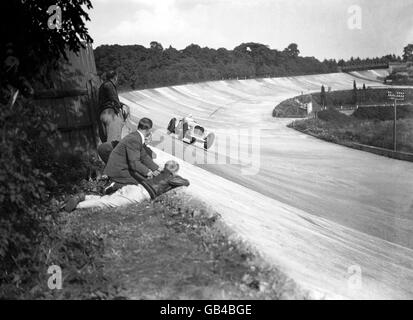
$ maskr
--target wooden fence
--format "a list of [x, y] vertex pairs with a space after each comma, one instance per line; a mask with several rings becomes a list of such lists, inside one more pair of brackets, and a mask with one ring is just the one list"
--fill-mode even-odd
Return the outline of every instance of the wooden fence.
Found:
[[97, 93], [100, 80], [97, 75], [92, 46], [88, 45], [77, 54], [67, 51], [68, 61], [64, 60], [60, 61], [57, 69], [48, 73], [45, 80], [35, 86], [35, 99], [40, 105], [51, 106], [56, 112], [58, 128], [61, 134], [61, 141], [56, 141], [56, 152], [89, 153], [96, 149], [98, 141], [97, 116], [97, 103], [98, 97]]

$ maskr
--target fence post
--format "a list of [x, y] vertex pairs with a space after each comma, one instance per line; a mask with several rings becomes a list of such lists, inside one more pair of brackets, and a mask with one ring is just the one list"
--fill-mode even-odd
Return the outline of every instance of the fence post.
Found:
[[393, 138], [394, 152], [397, 152], [397, 118], [397, 101], [395, 98], [394, 103], [394, 117], [393, 134]]

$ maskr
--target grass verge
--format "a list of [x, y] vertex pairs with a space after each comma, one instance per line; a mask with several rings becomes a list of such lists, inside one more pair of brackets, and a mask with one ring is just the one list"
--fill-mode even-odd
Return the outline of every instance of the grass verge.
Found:
[[[101, 265], [101, 281], [95, 290], [88, 290], [89, 297], [95, 299], [303, 299], [308, 298], [307, 294], [299, 290], [295, 283], [279, 271], [268, 265], [249, 249], [239, 243], [232, 241], [223, 227], [218, 215], [209, 211], [206, 207], [187, 197], [184, 192], [179, 190], [163, 196], [153, 202], [147, 202], [134, 206], [114, 209], [77, 211], [62, 216], [67, 230], [75, 230], [80, 224], [84, 232], [97, 235], [102, 243], [102, 253], [98, 260]], [[86, 283], [73, 283], [65, 283], [58, 297], [62, 297], [75, 299], [85, 297], [79, 290], [83, 287], [91, 287]]]
[[[314, 119], [296, 120], [288, 126], [304, 133], [309, 133], [321, 139], [331, 142], [344, 144], [347, 142], [353, 142], [385, 149], [393, 150], [393, 121], [365, 120], [358, 119], [354, 117], [344, 115], [335, 110], [328, 110], [319, 112], [319, 119]], [[413, 119], [401, 119], [397, 121], [397, 150], [401, 152], [413, 153]]]

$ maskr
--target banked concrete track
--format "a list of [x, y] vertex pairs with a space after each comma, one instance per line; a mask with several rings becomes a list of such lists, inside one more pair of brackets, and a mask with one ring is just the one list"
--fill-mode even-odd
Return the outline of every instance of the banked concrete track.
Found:
[[[216, 165], [201, 163], [205, 153], [196, 148], [177, 143], [174, 152], [181, 157], [196, 149], [197, 166], [182, 161], [182, 175], [190, 179], [192, 183], [187, 192], [208, 203], [238, 235], [249, 243], [316, 297], [337, 298], [413, 299], [413, 164], [390, 159], [328, 143], [300, 133], [286, 127], [290, 120], [273, 119], [271, 115], [274, 105], [298, 94], [318, 91], [322, 84], [335, 90], [352, 88], [354, 78], [359, 85], [380, 86], [375, 76], [385, 74], [385, 70], [363, 72], [362, 76], [343, 73], [269, 79], [220, 81], [122, 93], [122, 100], [130, 106], [134, 120], [144, 116], [151, 117], [159, 128], [156, 139], [162, 149], [170, 139], [165, 133], [165, 128], [171, 116], [191, 114], [201, 123], [217, 132], [217, 140], [226, 133], [223, 129], [240, 129], [240, 149], [252, 141], [258, 148], [259, 158], [240, 152], [242, 161]], [[160, 160], [173, 157], [159, 151]], [[256, 135], [248, 141], [250, 134]], [[160, 135], [164, 142], [159, 143]]]

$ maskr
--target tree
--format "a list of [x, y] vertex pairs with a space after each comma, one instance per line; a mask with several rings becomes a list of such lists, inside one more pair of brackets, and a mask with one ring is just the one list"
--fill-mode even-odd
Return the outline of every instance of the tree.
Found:
[[[15, 0], [12, 1], [1, 1], [0, 10], [3, 16], [0, 20], [0, 36], [2, 40], [0, 44], [0, 55], [1, 61], [9, 61], [12, 56], [18, 61], [18, 68], [11, 68], [7, 65], [2, 64], [0, 68], [0, 78], [2, 82], [7, 81], [16, 87], [22, 88], [22, 78], [28, 81], [37, 76], [45, 65], [51, 65], [62, 57], [66, 57], [65, 50], [76, 52], [83, 46], [82, 41], [93, 42], [88, 33], [85, 23], [90, 18], [84, 9], [92, 9], [91, 0], [39, 0], [35, 1]], [[60, 27], [49, 25], [50, 20], [58, 12], [62, 12]]]
[[[63, 161], [56, 161], [54, 141], [57, 136], [57, 125], [53, 107], [39, 104], [28, 95], [24, 96], [16, 92], [31, 93], [29, 86], [49, 69], [57, 66], [57, 61], [66, 56], [66, 49], [76, 53], [83, 46], [82, 41], [92, 42], [84, 22], [89, 19], [84, 9], [92, 7], [89, 0], [14, 0], [0, 2], [0, 33], [1, 37], [0, 50], [1, 61], [0, 70], [0, 125], [2, 132], [0, 143], [0, 206], [0, 296], [4, 297], [8, 296], [3, 289], [14, 291], [27, 291], [32, 280], [41, 276], [47, 263], [44, 243], [57, 226], [54, 214], [58, 212], [50, 204], [52, 192], [56, 192], [57, 179], [68, 178], [70, 169], [75, 167], [74, 162], [66, 167], [62, 166]], [[70, 255], [65, 249], [65, 258], [61, 260], [52, 258], [56, 264], [70, 262]], [[55, 22], [48, 21], [54, 8], [57, 15]], [[62, 19], [57, 18], [59, 10], [63, 13]], [[56, 170], [60, 165], [61, 171]]]
[[[119, 77], [119, 86], [124, 89], [130, 88], [130, 84], [134, 83], [134, 88], [142, 88], [160, 86], [166, 83], [159, 75], [166, 74], [168, 85], [180, 84], [186, 81], [215, 80], [225, 78], [252, 78], [266, 76], [288, 76], [336, 72], [338, 66], [346, 67], [351, 62], [342, 60], [326, 59], [321, 62], [314, 57], [300, 57], [297, 45], [293, 43], [284, 50], [280, 51], [263, 44], [251, 42], [243, 43], [231, 50], [223, 48], [213, 49], [192, 44], [180, 51], [170, 47], [162, 51], [161, 45], [153, 41], [149, 48], [138, 45], [126, 46], [115, 45], [111, 46], [100, 46], [95, 49], [95, 57], [98, 74], [113, 69], [121, 69], [126, 73], [124, 77]], [[389, 55], [382, 58], [364, 59], [352, 58], [352, 64], [359, 60], [359, 64], [380, 62], [380, 59], [390, 59]], [[131, 77], [138, 80], [127, 80]]]
[[162, 51], [163, 51], [163, 47], [162, 44], [158, 43], [160, 42], [152, 41], [150, 44], [150, 49], [152, 50], [159, 51], [157, 52]]
[[[163, 50], [163, 46], [159, 43], [155, 41], [152, 41], [150, 44], [150, 48], [152, 55], [151, 53], [149, 61], [150, 60], [151, 61], [150, 66], [151, 69], [157, 69], [161, 66], [162, 60]], [[159, 71], [155, 70], [153, 71], [156, 73]], [[160, 78], [157, 76], [153, 78]]]
[[413, 44], [409, 44], [404, 48], [403, 53], [403, 60], [406, 61], [413, 61]]
[[300, 51], [298, 49], [298, 45], [294, 43], [290, 44], [284, 51], [288, 56], [293, 57], [298, 57], [300, 53]]
[[357, 89], [358, 91], [356, 82], [354, 79], [353, 84], [353, 99], [354, 105], [357, 105], [358, 101], [357, 92]]
[[322, 85], [321, 88], [321, 92], [320, 96], [321, 102], [322, 107], [325, 108], [326, 104], [326, 94], [324, 85]]

